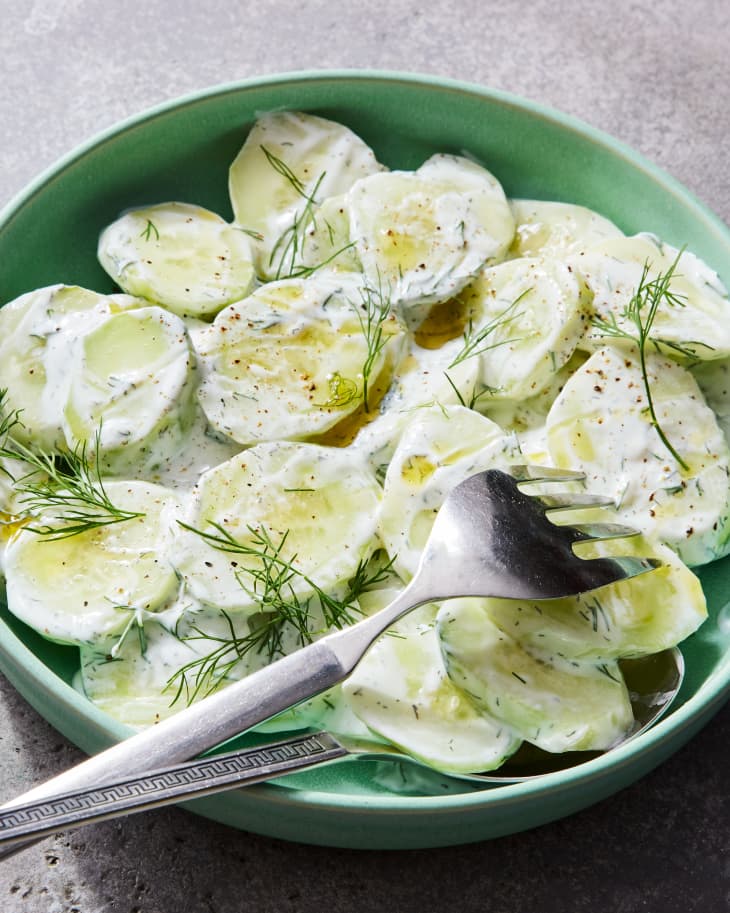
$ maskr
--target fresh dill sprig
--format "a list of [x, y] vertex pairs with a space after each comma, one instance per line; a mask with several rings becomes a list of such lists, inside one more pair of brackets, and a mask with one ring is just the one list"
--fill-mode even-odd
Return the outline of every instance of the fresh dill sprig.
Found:
[[[182, 640], [207, 640], [216, 645], [210, 652], [193, 660], [176, 671], [168, 682], [168, 686], [177, 686], [173, 704], [185, 693], [188, 703], [201, 695], [208, 695], [228, 676], [237, 663], [252, 651], [266, 655], [267, 662], [284, 653], [284, 635], [293, 632], [300, 645], [311, 643], [319, 632], [311, 629], [311, 602], [316, 601], [322, 613], [324, 629], [341, 628], [353, 622], [359, 610], [354, 604], [359, 595], [387, 578], [392, 561], [371, 571], [365, 561], [360, 562], [342, 598], [333, 597], [295, 567], [296, 554], [288, 559], [283, 553], [289, 531], [283, 533], [276, 542], [264, 528], [248, 527], [249, 541], [241, 542], [219, 524], [210, 522], [213, 531], [201, 530], [179, 521], [182, 527], [199, 536], [217, 550], [255, 559], [255, 564], [237, 569], [236, 576], [239, 586], [259, 605], [259, 611], [248, 618], [248, 633], [237, 634], [232, 618], [222, 609], [227, 628], [226, 636], [212, 635], [196, 626]], [[295, 589], [302, 583], [312, 590], [312, 594], [303, 599]]]
[[[262, 144], [261, 149], [272, 168], [288, 182], [297, 195], [303, 199], [304, 205], [301, 210], [294, 213], [291, 223], [274, 242], [269, 258], [269, 266], [273, 267], [276, 262], [275, 279], [294, 278], [307, 278], [334, 260], [342, 253], [353, 246], [355, 242], [349, 242], [315, 265], [307, 265], [301, 261], [308, 234], [317, 230], [316, 209], [318, 205], [317, 195], [326, 175], [325, 170], [318, 176], [310, 194], [302, 182], [287, 164]], [[334, 243], [334, 233], [332, 227], [326, 223], [331, 245]]]
[[382, 278], [378, 275], [377, 286], [366, 285], [360, 289], [360, 302], [353, 305], [366, 343], [367, 353], [362, 369], [363, 384], [362, 395], [363, 405], [365, 412], [369, 412], [369, 387], [372, 373], [377, 360], [388, 340], [388, 334], [384, 333], [384, 325], [391, 312], [390, 294], [383, 290]]
[[[17, 427], [22, 426], [20, 419], [21, 410], [17, 410], [7, 413], [6, 408], [7, 389], [0, 389], [0, 451], [9, 451], [13, 443], [12, 434], [13, 430]], [[8, 453], [0, 453], [0, 456], [11, 458]], [[8, 469], [3, 466], [3, 471], [10, 476]]]
[[454, 392], [460, 405], [467, 408], [467, 403], [463, 395], [447, 372], [445, 370], [444, 376]]
[[286, 163], [262, 144], [260, 147], [270, 166], [287, 181], [298, 195], [313, 204], [315, 203], [314, 197], [316, 190], [324, 176], [324, 171], [320, 176], [317, 182], [315, 189], [311, 195], [307, 193], [306, 187], [303, 183]]
[[612, 681], [618, 684], [623, 684], [622, 679], [613, 673], [608, 664], [598, 664], [596, 667], [599, 672], [604, 675]]
[[448, 373], [444, 371], [444, 376], [454, 392], [458, 400], [460, 405], [473, 410], [481, 398], [495, 393], [497, 388], [482, 384], [480, 389], [477, 393], [477, 387], [475, 384], [468, 403]]
[[144, 627], [144, 611], [134, 606], [115, 604], [114, 608], [120, 611], [129, 612], [129, 617], [121, 633], [111, 648], [108, 655], [110, 660], [116, 660], [125, 642], [132, 631], [136, 631], [139, 649], [141, 655], [145, 657], [147, 649], [147, 639]]
[[638, 347], [640, 368], [651, 425], [667, 450], [685, 471], [690, 468], [668, 439], [660, 424], [656, 414], [648, 372], [646, 356], [647, 344], [651, 342], [656, 351], [661, 351], [662, 346], [667, 346], [689, 357], [693, 357], [695, 353], [684, 346], [651, 337], [651, 331], [660, 306], [664, 302], [670, 306], [684, 306], [684, 296], [671, 291], [671, 282], [676, 272], [683, 250], [680, 251], [665, 273], [661, 273], [650, 279], [650, 267], [648, 261], [644, 264], [639, 282], [629, 302], [620, 316], [633, 325], [635, 334], [619, 324], [615, 314], [611, 311], [606, 319], [595, 314], [591, 320], [592, 325], [604, 336], [626, 339]]
[[465, 360], [480, 355], [489, 350], [519, 341], [518, 337], [489, 342], [489, 337], [498, 329], [519, 318], [525, 311], [515, 313], [515, 309], [522, 299], [531, 292], [533, 288], [527, 288], [522, 293], [494, 318], [478, 330], [474, 332], [473, 321], [469, 320], [467, 329], [464, 334], [464, 345], [448, 367], [453, 368]]
[[140, 233], [140, 237], [142, 237], [147, 241], [151, 240], [154, 233], [155, 240], [160, 240], [160, 235], [159, 231], [154, 223], [148, 218], [146, 221], [146, 226], [144, 230]]
[[[32, 449], [12, 435], [15, 427], [22, 426], [19, 410], [6, 415], [3, 408], [7, 391], [0, 390], [0, 457], [21, 465], [24, 472], [15, 476], [7, 465], [3, 470], [11, 479], [22, 510], [22, 518], [28, 520], [24, 527], [49, 541], [65, 539], [87, 531], [144, 516], [141, 512], [123, 510], [113, 503], [104, 486], [100, 461], [100, 431], [96, 433], [93, 451], [93, 459], [89, 459], [86, 442], [82, 442], [73, 449], [55, 453]], [[38, 525], [33, 525], [40, 514], [47, 522]]]
[[261, 243], [264, 239], [264, 235], [260, 232], [256, 230], [243, 227], [239, 226], [232, 226], [237, 230], [257, 241]]
[[168, 680], [166, 688], [175, 687], [175, 693], [171, 701], [171, 707], [184, 695], [188, 705], [201, 696], [208, 696], [225, 680], [236, 665], [253, 646], [249, 638], [242, 638], [237, 635], [231, 616], [221, 608], [220, 613], [225, 620], [228, 629], [226, 634], [218, 635], [207, 632], [196, 626], [191, 627], [192, 632], [183, 636], [182, 641], [192, 641], [203, 640], [216, 645], [210, 652], [189, 662], [176, 671]]
[[[144, 516], [143, 512], [124, 510], [113, 503], [104, 486], [99, 464], [99, 437], [97, 433], [94, 446], [94, 461], [89, 461], [85, 441], [73, 449], [59, 454], [35, 453], [25, 448], [20, 459], [33, 467], [30, 473], [17, 480], [15, 486], [21, 506], [32, 516], [42, 514], [54, 521], [38, 526], [27, 524], [26, 528], [50, 541], [68, 538], [93, 529], [127, 521]], [[17, 451], [14, 458], [19, 459]]]

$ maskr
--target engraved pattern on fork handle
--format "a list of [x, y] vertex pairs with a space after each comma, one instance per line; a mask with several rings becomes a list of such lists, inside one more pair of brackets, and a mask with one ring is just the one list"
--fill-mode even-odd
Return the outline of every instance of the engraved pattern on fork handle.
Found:
[[98, 821], [225, 790], [244, 782], [251, 783], [267, 780], [279, 773], [289, 772], [347, 756], [349, 752], [326, 732], [318, 732], [243, 751], [236, 751], [165, 768], [119, 782], [39, 800], [33, 803], [0, 810], [0, 847], [12, 849], [17, 844], [23, 846], [55, 831], [79, 827], [92, 821]]

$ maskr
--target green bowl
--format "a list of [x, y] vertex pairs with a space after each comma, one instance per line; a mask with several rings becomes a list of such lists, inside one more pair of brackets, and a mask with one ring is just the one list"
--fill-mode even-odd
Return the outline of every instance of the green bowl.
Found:
[[[344, 71], [272, 76], [215, 88], [157, 108], [125, 122], [82, 146], [40, 177], [0, 214], [0, 299], [3, 303], [32, 288], [59, 282], [80, 284], [103, 292], [113, 288], [94, 257], [98, 232], [126, 207], [174, 199], [198, 203], [230, 218], [226, 171], [258, 113], [274, 109], [303, 109], [347, 124], [373, 147], [379, 159], [391, 167], [414, 168], [434, 152], [467, 152], [481, 160], [502, 182], [508, 195], [568, 201], [590, 206], [616, 222], [627, 233], [650, 230], [676, 246], [685, 244], [722, 274], [730, 260], [730, 231], [678, 183], [622, 144], [568, 117], [506, 94], [444, 80], [408, 75]], [[350, 761], [188, 804], [193, 811], [245, 830], [307, 843], [356, 848], [420, 848], [463, 843], [514, 833], [569, 814], [613, 794], [645, 774], [686, 742], [720, 707], [730, 691], [730, 618], [724, 608], [730, 589], [730, 563], [722, 560], [701, 571], [710, 609], [710, 619], [683, 647], [687, 668], [686, 682], [672, 711], [651, 730], [603, 757], [535, 781], [482, 789], [436, 776], [406, 777], [407, 793], [390, 788], [401, 776], [371, 762]], [[75, 650], [50, 644], [0, 608], [0, 667], [26, 699], [63, 734], [91, 754], [121, 739], [129, 732], [86, 701], [71, 685], [79, 661]]]

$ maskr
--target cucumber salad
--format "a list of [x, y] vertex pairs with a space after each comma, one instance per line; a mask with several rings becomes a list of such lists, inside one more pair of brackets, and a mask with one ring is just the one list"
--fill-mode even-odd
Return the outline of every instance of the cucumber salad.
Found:
[[347, 682], [263, 724], [265, 732], [313, 726], [389, 742], [444, 773], [495, 770], [525, 741], [550, 752], [607, 748], [632, 728], [632, 708], [619, 661], [672, 647], [694, 632], [707, 615], [703, 592], [692, 569], [730, 552], [730, 300], [717, 274], [697, 257], [648, 233], [627, 236], [607, 218], [576, 204], [507, 198], [497, 178], [467, 155], [435, 154], [413, 171], [389, 170], [350, 128], [306, 113], [278, 112], [259, 117], [229, 169], [232, 222], [193, 203], [163, 201], [122, 213], [99, 237], [98, 259], [119, 290], [111, 294], [60, 284], [28, 292], [0, 309], [2, 569], [10, 612], [46, 637], [79, 648], [78, 688], [109, 715], [134, 728], [147, 726], [289, 652], [388, 604], [414, 574], [435, 514], [452, 486], [476, 472], [523, 462], [581, 470], [588, 490], [614, 499], [617, 518], [641, 533], [600, 547], [662, 560], [658, 570], [584, 595], [554, 600], [456, 599], [414, 610], [373, 646]]

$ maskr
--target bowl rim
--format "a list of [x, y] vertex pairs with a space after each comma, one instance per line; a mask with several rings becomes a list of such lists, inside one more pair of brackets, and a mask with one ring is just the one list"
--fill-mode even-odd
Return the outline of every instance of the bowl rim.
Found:
[[[375, 82], [379, 84], [398, 84], [466, 94], [515, 109], [578, 134], [624, 159], [701, 216], [706, 226], [730, 249], [730, 230], [714, 212], [673, 176], [622, 141], [572, 115], [509, 92], [474, 83], [429, 74], [373, 69], [316, 69], [274, 73], [214, 85], [158, 103], [98, 131], [47, 166], [0, 209], [0, 232], [12, 220], [16, 212], [68, 167], [113, 138], [164, 114], [220, 96], [261, 88], [325, 81]], [[605, 778], [610, 772], [647, 756], [652, 767], [663, 759], [662, 755], [652, 758], [664, 740], [682, 741], [690, 737], [700, 717], [702, 726], [730, 696], [730, 656], [726, 655], [721, 666], [705, 679], [694, 694], [647, 731], [610, 752], [571, 769], [548, 774], [536, 779], [474, 791], [424, 796], [407, 796], [385, 793], [377, 797], [304, 789], [290, 789], [263, 784], [246, 787], [246, 793], [266, 795], [267, 802], [297, 807], [378, 813], [409, 812], [448, 813], [509, 805], [550, 792], [558, 793]], [[43, 663], [4, 622], [0, 620], [0, 663], [14, 685], [17, 678], [33, 682], [43, 693], [51, 693], [64, 714], [80, 717], [107, 740], [119, 741], [133, 730], [107, 716]], [[19, 687], [20, 694], [38, 698]]]
[[218, 83], [156, 103], [93, 133], [44, 168], [0, 208], [0, 230], [10, 221], [16, 210], [30, 199], [61, 171], [117, 135], [166, 113], [199, 103], [212, 97], [289, 83], [310, 83], [321, 81], [399, 83], [480, 97], [507, 107], [515, 108], [579, 134], [619, 155], [663, 185], [665, 189], [698, 209], [715, 232], [730, 242], [730, 230], [709, 206], [667, 171], [621, 140], [577, 117], [518, 94], [463, 80], [422, 73], [395, 70], [335, 68], [285, 71]]
[[[703, 725], [719, 710], [730, 696], [730, 655], [726, 655], [723, 672], [716, 671], [682, 705], [671, 711], [648, 730], [607, 753], [571, 768], [521, 782], [487, 786], [483, 789], [438, 795], [412, 796], [384, 793], [376, 798], [304, 788], [282, 788], [271, 782], [246, 786], [246, 794], [261, 795], [285, 805], [376, 812], [419, 811], [452, 812], [458, 808], [466, 810], [489, 805], [508, 805], [526, 798], [535, 798], [543, 793], [566, 791], [576, 785], [587, 785], [599, 781], [621, 766], [635, 763], [641, 755], [651, 755], [664, 740], [674, 737], [681, 743], [693, 734], [697, 717], [703, 716]], [[23, 670], [23, 676], [53, 695], [58, 707], [67, 714], [81, 717], [108, 741], [117, 742], [132, 734], [133, 730], [111, 718], [45, 665], [5, 623], [0, 619], [0, 662], [11, 656], [11, 662]], [[14, 685], [14, 676], [6, 663], [2, 662], [3, 670]], [[23, 696], [33, 704], [32, 696], [18, 688]], [[661, 757], [650, 765], [661, 763]]]

